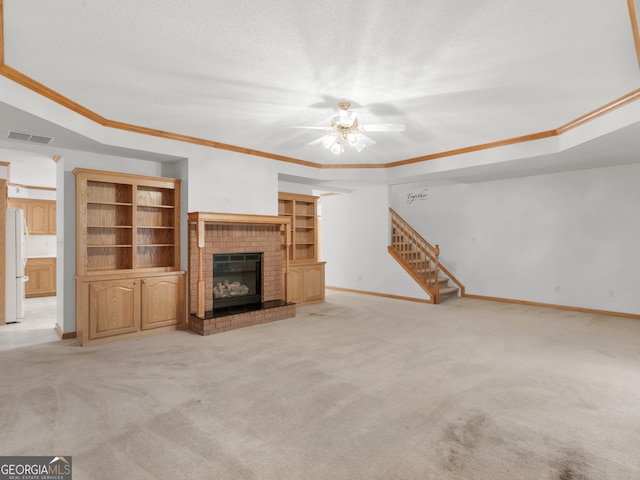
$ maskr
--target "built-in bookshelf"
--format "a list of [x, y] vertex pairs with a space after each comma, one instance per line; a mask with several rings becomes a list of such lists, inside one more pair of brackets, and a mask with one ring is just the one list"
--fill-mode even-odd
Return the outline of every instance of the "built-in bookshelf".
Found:
[[[281, 216], [288, 216], [292, 218], [292, 230], [291, 243], [288, 249], [283, 248], [284, 256], [288, 252], [290, 262], [302, 262], [317, 261], [317, 246], [318, 236], [317, 228], [318, 224], [317, 211], [317, 197], [313, 196], [285, 193], [280, 192], [278, 202], [278, 214]], [[286, 243], [283, 235], [283, 246]]]
[[76, 169], [76, 284], [76, 335], [82, 345], [96, 343], [160, 330], [175, 329], [184, 323], [185, 312], [184, 293], [184, 271], [180, 271], [180, 180], [83, 169]]
[[285, 275], [285, 292], [286, 300], [300, 305], [324, 301], [324, 293], [325, 263], [319, 260], [319, 225], [317, 201], [319, 197], [313, 196], [280, 192], [278, 199], [278, 215], [291, 218], [291, 235], [287, 238], [286, 231], [282, 230], [282, 257]]
[[76, 169], [78, 185], [78, 243], [79, 253], [78, 274], [83, 275], [108, 271], [157, 268], [162, 269], [177, 268], [179, 261], [178, 229], [179, 223], [179, 180], [163, 179], [91, 171]]

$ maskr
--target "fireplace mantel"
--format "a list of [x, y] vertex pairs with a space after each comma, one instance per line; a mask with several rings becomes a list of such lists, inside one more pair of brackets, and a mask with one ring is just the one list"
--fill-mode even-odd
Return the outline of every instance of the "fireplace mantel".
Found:
[[[284, 234], [284, 244], [287, 251], [291, 242], [291, 225], [292, 221], [290, 216], [277, 216], [204, 212], [189, 212], [188, 217], [188, 222], [195, 226], [195, 243], [196, 251], [195, 265], [190, 261], [191, 267], [197, 271], [197, 278], [195, 282], [195, 315], [203, 318], [205, 314], [205, 275], [203, 269], [203, 258], [205, 250], [206, 225], [223, 225], [257, 227], [279, 227]], [[284, 270], [288, 271], [288, 250], [284, 256]]]
[[238, 214], [207, 212], [192, 212], [188, 214], [188, 223], [195, 223], [202, 222], [206, 223], [225, 224], [263, 225], [291, 225], [291, 217], [245, 214]]

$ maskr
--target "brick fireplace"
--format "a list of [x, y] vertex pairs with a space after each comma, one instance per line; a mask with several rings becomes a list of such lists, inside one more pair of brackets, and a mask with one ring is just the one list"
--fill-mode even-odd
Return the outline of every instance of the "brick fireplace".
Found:
[[[190, 313], [189, 328], [199, 334], [205, 335], [278, 320], [295, 316], [295, 305], [284, 302], [282, 246], [281, 230], [289, 228], [288, 219], [276, 216], [238, 215], [196, 212], [189, 214], [189, 297]], [[257, 308], [223, 310], [219, 308], [214, 308], [214, 255], [253, 254], [261, 254], [261, 301]]]

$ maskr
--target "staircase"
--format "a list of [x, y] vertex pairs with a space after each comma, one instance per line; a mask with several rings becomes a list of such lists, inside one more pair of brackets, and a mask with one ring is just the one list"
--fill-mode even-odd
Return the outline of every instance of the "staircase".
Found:
[[[389, 252], [398, 262], [428, 294], [433, 304], [438, 304], [447, 298], [464, 294], [464, 286], [443, 266], [439, 262], [439, 256], [440, 250], [438, 244], [434, 247], [419, 234], [403, 219], [392, 209], [390, 209], [391, 225], [391, 244], [388, 248]], [[459, 286], [452, 286], [449, 282], [454, 283]]]

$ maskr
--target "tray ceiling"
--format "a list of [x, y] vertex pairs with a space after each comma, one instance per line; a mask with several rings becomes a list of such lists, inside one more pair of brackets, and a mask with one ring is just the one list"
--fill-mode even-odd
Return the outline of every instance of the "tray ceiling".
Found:
[[[251, 1], [169, 0], [131, 0], [42, 2], [38, 0], [3, 0], [5, 64], [106, 119], [208, 140], [320, 164], [384, 164], [555, 129], [639, 88], [640, 82], [638, 60], [628, 2], [593, 0], [541, 0], [534, 2], [506, 2], [502, 0], [478, 0], [472, 3], [423, 0], [392, 2], [373, 0], [299, 2], [291, 0]], [[328, 126], [340, 100], [349, 100], [362, 123], [405, 123], [407, 131], [370, 133], [376, 144], [359, 153], [350, 150], [336, 157], [320, 145], [306, 146], [320, 135], [318, 131], [291, 129], [290, 125]]]

